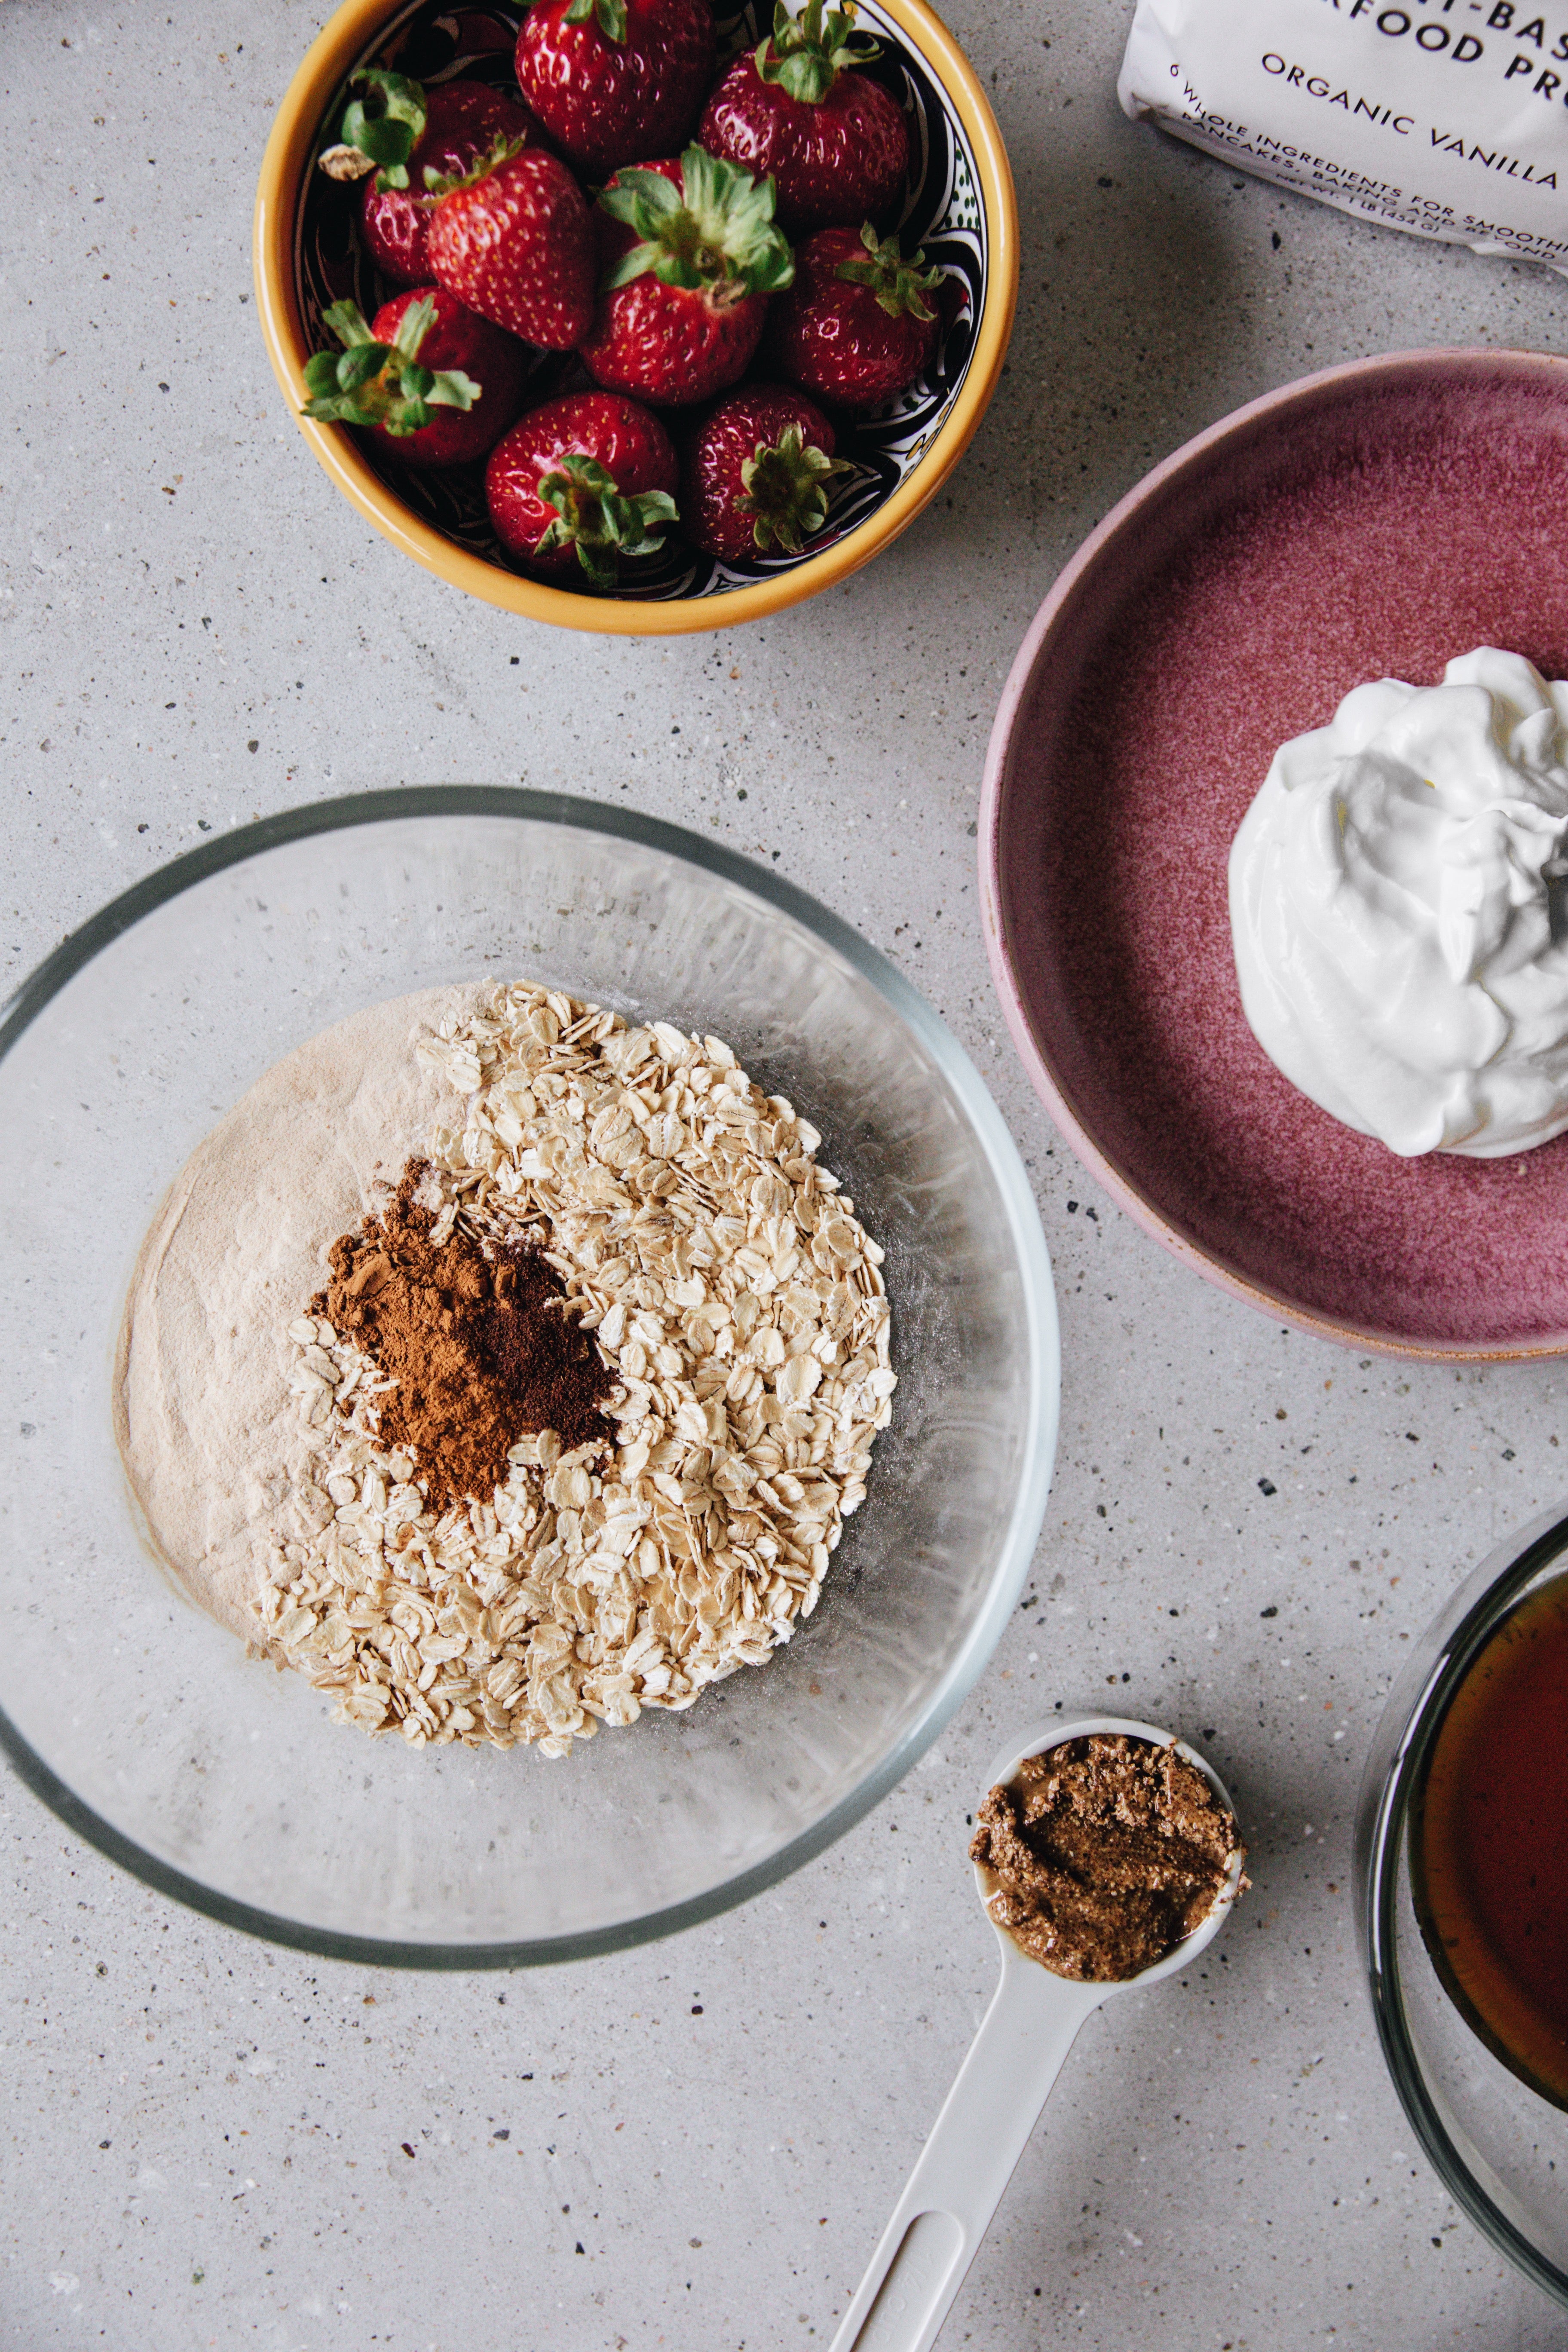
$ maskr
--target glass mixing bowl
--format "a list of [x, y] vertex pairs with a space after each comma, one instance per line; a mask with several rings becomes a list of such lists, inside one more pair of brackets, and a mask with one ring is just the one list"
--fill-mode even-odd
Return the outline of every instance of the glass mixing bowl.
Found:
[[1528, 1592], [1568, 1568], [1568, 1516], [1560, 1508], [1533, 1521], [1495, 1550], [1458, 1591], [1416, 1647], [1389, 1696], [1363, 1776], [1357, 1822], [1355, 1893], [1362, 1947], [1382, 2049], [1410, 2125], [1450, 2195], [1489, 2238], [1547, 2293], [1568, 2305], [1568, 2114], [1531, 2088], [1488, 2048], [1450, 1998], [1424, 1944], [1412, 1897], [1409, 1825], [1412, 1804], [1451, 1697], [1499, 1623]]
[[[149, 1883], [229, 1924], [331, 1956], [415, 1966], [522, 1965], [615, 1948], [695, 1922], [774, 1883], [842, 1833], [889, 1790], [939, 1733], [986, 1662], [1022, 1585], [1042, 1520], [1058, 1428], [1058, 1339], [1049, 1261], [1029, 1186], [1004, 1123], [963, 1052], [916, 992], [847, 925], [773, 876], [692, 835], [584, 800], [456, 786], [369, 795], [297, 811], [206, 844], [110, 904], [29, 978], [0, 1019], [0, 1191], [7, 1203], [0, 1357], [4, 1541], [0, 1546], [0, 1735], [23, 1778], [68, 1824]], [[357, 1008], [441, 982], [532, 976], [624, 1011], [725, 1036], [770, 1090], [787, 1091], [885, 1249], [899, 1384], [862, 1508], [848, 1523], [815, 1616], [766, 1667], [733, 1675], [686, 1713], [654, 1715], [554, 1764], [522, 1750], [411, 1749], [341, 1726], [300, 1676], [270, 1672], [174, 1589], [139, 1538], [110, 1425], [110, 1359], [132, 1261], [159, 1199], [196, 1142], [267, 1066]]]

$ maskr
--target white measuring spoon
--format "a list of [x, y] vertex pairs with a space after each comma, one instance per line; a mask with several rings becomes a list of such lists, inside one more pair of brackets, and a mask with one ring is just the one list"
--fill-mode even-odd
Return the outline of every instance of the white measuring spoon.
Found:
[[[1169, 1956], [1129, 1979], [1083, 1983], [1058, 1976], [1026, 1955], [993, 1916], [1003, 1956], [1000, 1984], [831, 2347], [831, 2352], [930, 2352], [1079, 2028], [1092, 2011], [1119, 1991], [1143, 1988], [1189, 1968], [1218, 1931], [1236, 1898], [1244, 1861], [1238, 1851], [1209, 1915]], [[1193, 1748], [1159, 1727], [1119, 1718], [1084, 1718], [1048, 1723], [1002, 1759], [985, 1786], [1011, 1780], [1026, 1759], [1067, 1741], [1095, 1734], [1120, 1734], [1174, 1749], [1203, 1774], [1218, 1801], [1234, 1816], [1234, 1808], [1219, 1777]], [[987, 1896], [986, 1874], [975, 1866], [981, 1901]]]

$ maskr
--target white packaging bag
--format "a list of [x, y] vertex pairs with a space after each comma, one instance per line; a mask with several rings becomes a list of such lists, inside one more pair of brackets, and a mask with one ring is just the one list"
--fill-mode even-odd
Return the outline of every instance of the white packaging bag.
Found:
[[1480, 252], [1540, 261], [1568, 274], [1568, 4], [1552, 0], [1550, 14], [1535, 0], [1139, 0], [1117, 89], [1125, 112], [1150, 121], [1246, 171], [1377, 222]]

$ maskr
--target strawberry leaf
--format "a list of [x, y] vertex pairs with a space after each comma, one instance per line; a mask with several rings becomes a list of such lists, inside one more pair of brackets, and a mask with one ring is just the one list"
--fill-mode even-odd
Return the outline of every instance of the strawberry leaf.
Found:
[[323, 322], [345, 347], [341, 355], [319, 352], [307, 362], [303, 375], [310, 396], [301, 413], [316, 420], [382, 427], [399, 438], [429, 425], [433, 406], [449, 406], [467, 412], [482, 394], [482, 386], [462, 371], [434, 372], [419, 363], [417, 354], [436, 316], [435, 301], [426, 296], [405, 310], [391, 346], [376, 341], [357, 305], [347, 299], [332, 305], [323, 315]]
[[621, 169], [613, 184], [602, 192], [598, 200], [602, 208], [611, 216], [635, 227], [641, 227], [645, 222], [673, 218], [682, 208], [682, 194], [665, 175], [638, 166]]
[[481, 395], [482, 386], [462, 370], [437, 372], [432, 378], [424, 398], [432, 405], [448, 406], [467, 412]]
[[754, 54], [759, 78], [782, 88], [788, 96], [804, 103], [819, 103], [826, 98], [840, 72], [869, 62], [880, 53], [876, 42], [852, 34], [856, 10], [851, 0], [841, 9], [825, 10], [824, 0], [808, 0], [799, 18], [792, 17], [785, 0], [776, 0], [773, 33], [759, 45]]
[[321, 395], [305, 402], [300, 413], [303, 416], [319, 422], [373, 423], [374, 419], [362, 414], [356, 401], [348, 396]]
[[343, 391], [356, 390], [381, 373], [385, 362], [392, 355], [387, 347], [373, 342], [356, 345], [343, 355], [338, 363], [338, 383]]
[[[378, 189], [405, 189], [408, 184], [406, 163], [427, 123], [425, 90], [419, 82], [381, 68], [367, 68], [353, 76], [354, 82], [364, 85], [364, 96], [351, 100], [344, 111], [340, 131], [342, 143], [380, 168], [376, 183]], [[332, 176], [346, 176], [341, 168], [333, 168]]]
[[867, 222], [859, 234], [868, 257], [867, 261], [850, 260], [838, 265], [835, 274], [842, 279], [868, 286], [881, 309], [892, 319], [908, 314], [927, 322], [935, 315], [924, 297], [942, 281], [941, 268], [925, 269], [923, 249], [906, 261], [900, 252], [896, 236], [879, 242], [872, 223]]
[[827, 515], [827, 483], [835, 477], [853, 470], [847, 461], [830, 457], [816, 445], [805, 443], [801, 425], [789, 424], [773, 446], [758, 443], [753, 457], [742, 462], [741, 473], [743, 494], [735, 503], [739, 511], [753, 516], [752, 537], [757, 549], [765, 551], [774, 541], [784, 552], [799, 553], [803, 541], [822, 529]]
[[403, 122], [368, 118], [357, 103], [346, 110], [344, 127], [351, 134], [349, 142], [362, 153], [368, 155], [374, 163], [389, 166], [405, 164], [413, 144], [408, 126]]
[[575, 25], [595, 22], [605, 37], [618, 46], [624, 44], [627, 36], [627, 20], [625, 0], [574, 0], [565, 13], [564, 22]]
[[657, 551], [662, 543], [662, 525], [679, 520], [674, 499], [661, 491], [623, 497], [606, 467], [583, 453], [564, 454], [560, 469], [541, 478], [537, 491], [542, 502], [556, 510], [534, 549], [539, 555], [574, 544], [590, 585], [601, 593], [613, 593], [616, 585], [620, 555], [637, 556]]
[[666, 492], [651, 492], [626, 499], [610, 495], [604, 499], [605, 519], [621, 554], [636, 556], [658, 551], [662, 543], [662, 530], [652, 527], [678, 520], [675, 500]]
[[374, 341], [372, 331], [363, 313], [353, 300], [345, 299], [331, 305], [323, 314], [323, 323], [345, 348]]
[[394, 347], [399, 355], [411, 362], [416, 359], [435, 317], [435, 301], [430, 296], [425, 296], [419, 301], [410, 304], [400, 320], [394, 340]]
[[647, 243], [640, 243], [632, 247], [605, 272], [601, 281], [602, 290], [608, 291], [628, 283], [637, 277], [654, 269], [660, 257], [660, 247]]
[[368, 388], [341, 390], [319, 394], [306, 403], [301, 414], [318, 421], [333, 421], [363, 425], [382, 424], [387, 421], [387, 407], [381, 396], [379, 384], [374, 382]]
[[439, 198], [472, 186], [520, 153], [528, 143], [527, 133], [510, 136], [504, 132], [498, 132], [490, 147], [479, 154], [463, 173], [443, 174], [431, 166], [425, 166], [424, 179], [426, 191]]
[[794, 256], [774, 219], [775, 188], [772, 177], [758, 181], [743, 169], [693, 144], [680, 158], [681, 188], [660, 174], [639, 168], [625, 169], [597, 198], [602, 209], [634, 230], [640, 241], [613, 265], [602, 282], [607, 291], [648, 272], [670, 287], [693, 290], [731, 281], [749, 294], [773, 293], [794, 281]]

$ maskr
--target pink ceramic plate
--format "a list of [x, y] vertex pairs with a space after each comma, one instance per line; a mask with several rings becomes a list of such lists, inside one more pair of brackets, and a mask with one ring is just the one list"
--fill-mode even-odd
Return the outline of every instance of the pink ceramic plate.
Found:
[[1547, 676], [1568, 677], [1568, 360], [1520, 353], [1436, 351], [1360, 362], [1310, 377], [1237, 412], [1155, 468], [1092, 535], [1053, 587], [1013, 667], [990, 743], [982, 814], [982, 903], [993, 971], [1015, 1039], [1047, 1104], [1080, 1158], [1148, 1232], [1209, 1278], [1275, 1316], [1358, 1346], [1457, 1359], [1568, 1353], [1568, 1136], [1515, 1160], [1400, 1160], [1323, 1114], [1274, 1070], [1244, 1021], [1232, 960], [1225, 882], [1228, 845], [1279, 741], [1326, 721], [1351, 686], [1384, 675], [1434, 684], [1449, 656], [1487, 642], [1527, 654]]

